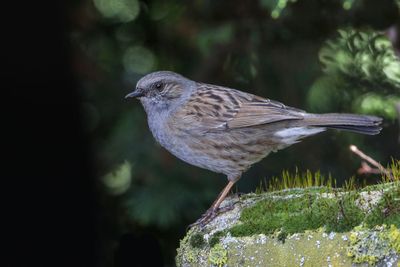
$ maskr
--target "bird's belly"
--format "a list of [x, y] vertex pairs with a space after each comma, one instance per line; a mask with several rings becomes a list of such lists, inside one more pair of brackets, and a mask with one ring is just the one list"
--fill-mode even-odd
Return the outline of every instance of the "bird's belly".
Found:
[[[180, 159], [192, 165], [219, 173], [226, 173], [229, 165], [234, 165], [224, 160], [218, 159], [217, 151], [212, 151], [212, 148], [204, 142], [204, 138], [198, 138], [191, 136], [190, 138], [183, 136], [173, 136], [165, 134], [161, 135], [155, 136], [156, 139], [160, 144], [162, 146], [175, 156]], [[229, 167], [230, 171], [232, 171], [233, 167]]]
[[220, 132], [220, 133], [188, 134], [187, 132], [174, 129], [173, 134], [168, 130], [156, 133], [153, 133], [156, 139], [161, 145], [178, 158], [190, 164], [219, 173], [223, 173], [229, 177], [237, 176], [249, 168], [254, 163], [259, 161], [270, 153], [273, 147], [265, 142], [249, 142], [239, 134], [235, 133]]
[[190, 137], [182, 131], [175, 129], [171, 129], [166, 125], [155, 125], [155, 123], [149, 120], [149, 126], [152, 133], [157, 142], [175, 156], [180, 159], [192, 165], [208, 169], [215, 171], [216, 168], [214, 168], [205, 154], [197, 150], [193, 150], [190, 144], [191, 144]]

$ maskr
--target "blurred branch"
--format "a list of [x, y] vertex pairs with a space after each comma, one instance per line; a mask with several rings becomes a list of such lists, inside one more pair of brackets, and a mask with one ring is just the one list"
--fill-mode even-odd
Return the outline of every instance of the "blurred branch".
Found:
[[361, 166], [357, 171], [357, 173], [362, 175], [373, 174], [380, 174], [381, 172], [380, 170], [376, 168], [372, 168], [364, 161], [361, 162]]
[[[360, 150], [355, 145], [351, 145], [350, 148], [351, 151], [367, 162], [361, 162], [361, 166], [358, 170], [358, 174], [377, 174], [381, 173], [389, 177], [390, 178], [392, 178], [392, 174], [378, 162], [376, 161], [372, 158], [364, 153]], [[373, 168], [368, 165], [368, 163], [369, 163], [377, 168]]]

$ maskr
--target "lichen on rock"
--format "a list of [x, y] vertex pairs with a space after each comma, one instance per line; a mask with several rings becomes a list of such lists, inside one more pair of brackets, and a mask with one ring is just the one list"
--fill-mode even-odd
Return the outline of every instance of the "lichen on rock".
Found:
[[391, 239], [391, 233], [395, 233], [399, 231], [397, 227], [393, 225], [387, 227], [386, 225], [376, 226], [371, 229], [362, 225], [354, 228], [354, 229], [350, 234], [350, 243], [348, 247], [348, 256], [351, 257], [354, 263], [362, 263], [366, 262], [370, 265], [374, 265], [380, 262], [382, 266], [386, 266], [391, 265], [392, 267], [394, 263], [399, 262], [399, 251], [396, 251], [396, 246], [400, 245], [400, 240], [397, 238]]
[[221, 214], [202, 229], [198, 227], [191, 228], [181, 242], [176, 259], [177, 266], [359, 266], [397, 266], [400, 261], [400, 196], [400, 183], [396, 181], [355, 190], [347, 191], [323, 187], [286, 190], [256, 194], [249, 194], [239, 197], [230, 197], [224, 201], [222, 205], [233, 205], [233, 209]]

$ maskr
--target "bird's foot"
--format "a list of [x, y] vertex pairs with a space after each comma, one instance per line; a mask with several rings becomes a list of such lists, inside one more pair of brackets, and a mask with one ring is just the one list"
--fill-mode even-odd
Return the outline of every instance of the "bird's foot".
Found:
[[206, 211], [197, 221], [192, 224], [190, 224], [188, 228], [191, 228], [195, 226], [199, 226], [201, 229], [203, 228], [216, 217], [220, 214], [221, 214], [233, 209], [234, 207], [234, 203], [230, 203], [230, 204], [223, 207], [217, 208], [211, 208]]
[[204, 228], [204, 226], [214, 219], [218, 214], [218, 210], [220, 209], [209, 209], [195, 222], [194, 223], [189, 225], [189, 228], [194, 228], [192, 227], [199, 226], [200, 228]]

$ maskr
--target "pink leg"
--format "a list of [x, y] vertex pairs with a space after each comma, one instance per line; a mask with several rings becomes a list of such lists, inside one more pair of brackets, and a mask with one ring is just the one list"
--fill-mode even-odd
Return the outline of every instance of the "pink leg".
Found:
[[203, 214], [201, 218], [194, 223], [189, 226], [190, 227], [197, 225], [203, 226], [209, 222], [217, 216], [218, 209], [223, 200], [224, 200], [229, 192], [236, 181], [229, 181], [227, 185], [225, 187], [221, 192], [210, 208]]
[[220, 205], [222, 202], [226, 197], [229, 192], [234, 184], [235, 184], [235, 182], [229, 181], [227, 185], [225, 187], [221, 192], [216, 200], [215, 200], [210, 209], [217, 210]]

